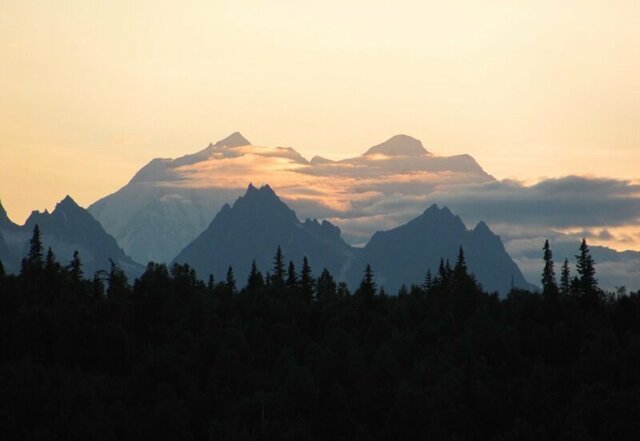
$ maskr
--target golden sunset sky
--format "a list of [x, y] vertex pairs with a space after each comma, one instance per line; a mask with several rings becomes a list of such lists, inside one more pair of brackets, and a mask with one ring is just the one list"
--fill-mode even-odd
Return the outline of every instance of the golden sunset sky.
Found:
[[572, 174], [637, 180], [640, 163], [640, 4], [637, 0], [525, 1], [381, 1], [377, 0], [269, 1], [54, 1], [6, 0], [0, 3], [0, 199], [14, 221], [22, 223], [31, 210], [50, 208], [67, 193], [85, 206], [123, 186], [139, 168], [155, 157], [175, 157], [197, 151], [237, 130], [257, 145], [292, 147], [309, 159], [316, 154], [337, 160], [357, 155], [399, 132], [421, 139], [427, 149], [439, 155], [470, 154], [494, 177], [533, 181]]

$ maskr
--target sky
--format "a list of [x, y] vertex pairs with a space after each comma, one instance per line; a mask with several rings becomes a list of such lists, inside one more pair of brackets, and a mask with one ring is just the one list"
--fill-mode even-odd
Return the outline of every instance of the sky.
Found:
[[491, 176], [533, 184], [547, 178], [575, 175], [637, 181], [640, 161], [640, 3], [636, 1], [381, 1], [377, 0], [271, 1], [64, 1], [4, 1], [0, 5], [0, 199], [14, 221], [22, 223], [31, 210], [49, 208], [69, 193], [84, 207], [126, 184], [136, 171], [154, 157], [175, 157], [196, 151], [237, 130], [257, 145], [292, 147], [309, 159], [316, 154], [336, 160], [354, 156], [400, 132], [421, 139], [427, 149], [439, 155], [471, 154]]

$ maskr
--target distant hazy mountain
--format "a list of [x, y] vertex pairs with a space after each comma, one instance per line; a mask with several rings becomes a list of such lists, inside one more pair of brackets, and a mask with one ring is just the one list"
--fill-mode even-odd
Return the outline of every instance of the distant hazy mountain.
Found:
[[307, 256], [311, 266], [317, 270], [326, 267], [335, 274], [339, 274], [352, 253], [351, 248], [342, 240], [339, 229], [325, 221], [321, 223], [314, 220], [308, 220], [303, 223], [299, 221], [294, 211], [281, 201], [268, 185], [260, 188], [249, 185], [245, 195], [237, 199], [233, 206], [225, 205], [215, 217], [207, 229], [183, 250], [174, 260], [178, 263], [188, 263], [196, 269], [201, 278], [205, 278], [212, 273], [217, 280], [224, 280], [230, 264], [240, 285], [245, 285], [252, 261], [255, 259], [259, 269], [264, 273], [272, 269], [276, 248], [280, 245], [287, 263], [290, 259], [300, 270], [303, 257]]
[[[631, 291], [637, 291], [640, 287], [640, 251], [617, 251], [607, 247], [599, 246], [590, 246], [591, 253], [596, 265], [596, 277], [601, 288], [611, 290], [624, 286]], [[533, 282], [540, 283], [542, 267], [542, 243], [536, 248], [529, 248], [521, 250], [514, 250], [513, 256], [527, 279]], [[575, 266], [576, 256], [579, 252], [580, 241], [557, 238], [551, 242], [556, 273], [558, 279], [565, 257], [569, 262], [572, 275], [576, 275]]]
[[12, 268], [13, 260], [14, 260], [5, 241], [4, 237], [0, 231], [0, 260], [3, 264], [4, 268], [6, 272], [12, 272], [15, 270]]
[[270, 271], [277, 246], [281, 246], [287, 261], [292, 259], [299, 269], [302, 257], [306, 255], [316, 275], [326, 266], [338, 280], [347, 281], [352, 288], [357, 287], [367, 262], [373, 266], [378, 284], [393, 292], [403, 284], [421, 284], [429, 267], [435, 275], [441, 257], [450, 259], [454, 264], [460, 245], [465, 249], [468, 266], [487, 290], [505, 293], [513, 286], [530, 288], [517, 266], [506, 252], [499, 237], [495, 236], [483, 222], [472, 231], [467, 230], [461, 220], [447, 209], [433, 206], [407, 224], [389, 231], [376, 233], [364, 249], [351, 247], [342, 240], [340, 230], [328, 222], [308, 221], [301, 223], [293, 210], [280, 200], [268, 185], [258, 189], [250, 185], [245, 195], [237, 200], [232, 207], [225, 205], [204, 232], [181, 252], [175, 262], [191, 264], [204, 279], [210, 272], [219, 280], [225, 277], [228, 266], [232, 266], [240, 284], [244, 284], [253, 258], [263, 272]]
[[429, 194], [442, 184], [462, 184], [486, 182], [493, 180], [469, 155], [441, 157], [429, 153], [418, 140], [405, 135], [399, 135], [371, 148], [363, 155], [339, 161], [315, 157], [309, 162], [292, 148], [254, 146], [238, 132], [196, 153], [175, 159], [154, 159], [137, 173], [123, 188], [91, 205], [89, 210], [116, 239], [128, 254], [138, 261], [170, 261], [206, 228], [210, 220], [224, 205], [242, 195], [250, 182], [260, 185], [269, 183], [301, 217], [329, 219], [342, 228], [350, 242], [363, 244], [377, 228], [395, 226], [410, 219], [416, 211], [425, 206]]
[[485, 223], [481, 222], [472, 230], [468, 230], [460, 218], [453, 214], [447, 207], [440, 209], [434, 204], [421, 215], [406, 224], [391, 230], [377, 233], [373, 236], [356, 261], [356, 267], [363, 268], [367, 263], [371, 264], [376, 274], [378, 283], [393, 292], [397, 291], [402, 284], [422, 284], [428, 268], [436, 276], [441, 258], [448, 259], [453, 267], [461, 246], [463, 247], [468, 267], [487, 291], [505, 293], [512, 287], [531, 288], [516, 264], [507, 253], [499, 237], [492, 233]]
[[0, 230], [9, 251], [8, 265], [14, 271], [18, 271], [20, 260], [27, 254], [34, 227], [38, 225], [41, 231], [45, 252], [48, 247], [52, 248], [59, 262], [66, 265], [72, 258], [73, 252], [77, 250], [83, 263], [84, 272], [89, 278], [97, 270], [108, 270], [110, 266], [109, 258], [113, 259], [117, 264], [131, 276], [137, 276], [143, 271], [143, 267], [128, 257], [118, 245], [113, 237], [106, 233], [98, 221], [94, 219], [88, 211], [79, 206], [68, 196], [58, 203], [52, 213], [34, 211], [27, 220], [24, 226], [15, 225], [7, 218], [4, 210], [0, 208]]

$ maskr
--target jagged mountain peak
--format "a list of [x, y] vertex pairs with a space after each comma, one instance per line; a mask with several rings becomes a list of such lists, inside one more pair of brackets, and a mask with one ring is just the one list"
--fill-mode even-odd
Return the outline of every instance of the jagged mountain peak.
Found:
[[210, 144], [211, 147], [219, 147], [223, 146], [230, 147], [237, 147], [242, 146], [251, 145], [251, 142], [246, 139], [240, 132], [237, 131], [223, 139], [218, 141], [214, 144]]
[[217, 278], [223, 278], [230, 264], [239, 280], [247, 275], [252, 261], [256, 260], [258, 267], [264, 270], [270, 268], [273, 254], [278, 246], [282, 247], [286, 259], [299, 262], [306, 256], [313, 267], [322, 268], [327, 267], [333, 272], [341, 271], [351, 248], [341, 239], [340, 230], [329, 223], [308, 220], [304, 223], [300, 222], [295, 212], [280, 199], [268, 184], [257, 188], [253, 183], [248, 186], [244, 195], [238, 198], [231, 208], [223, 208], [213, 219], [208, 228], [178, 254], [174, 261], [179, 263], [186, 262], [193, 266], [200, 275], [212, 274]]
[[68, 195], [59, 202], [56, 205], [54, 212], [60, 209], [65, 210], [83, 210], [75, 201], [70, 195]]
[[483, 221], [480, 221], [476, 226], [473, 231], [478, 234], [489, 234], [494, 235], [494, 234], [490, 229], [487, 224]]
[[238, 200], [245, 198], [249, 198], [251, 200], [258, 198], [262, 200], [271, 200], [281, 202], [280, 198], [276, 194], [273, 190], [268, 184], [264, 185], [259, 188], [250, 183], [248, 186], [244, 196], [240, 197]]
[[250, 183], [244, 195], [238, 198], [234, 203], [231, 210], [227, 210], [228, 213], [233, 213], [242, 216], [277, 217], [281, 218], [282, 220], [287, 219], [291, 222], [299, 222], [295, 212], [292, 210], [280, 199], [269, 185], [264, 185], [259, 188]]
[[382, 154], [388, 156], [413, 156], [430, 154], [424, 147], [421, 141], [408, 135], [400, 134], [392, 137], [386, 141], [370, 148], [364, 155]]
[[5, 209], [0, 200], [0, 228], [3, 229], [10, 229], [12, 230], [18, 228], [18, 225], [11, 221]]

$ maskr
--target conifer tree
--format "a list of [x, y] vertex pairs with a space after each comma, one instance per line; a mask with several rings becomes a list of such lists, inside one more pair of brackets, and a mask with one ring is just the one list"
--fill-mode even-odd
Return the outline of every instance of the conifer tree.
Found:
[[431, 271], [431, 269], [428, 269], [425, 278], [423, 285], [423, 291], [426, 293], [430, 293], [433, 286], [433, 277]]
[[278, 246], [274, 260], [272, 280], [272, 284], [277, 287], [282, 287], [285, 283], [285, 272], [284, 257], [280, 246]]
[[250, 272], [247, 283], [247, 290], [254, 291], [264, 287], [264, 280], [262, 275], [258, 269], [255, 261], [253, 259]]
[[293, 261], [290, 261], [288, 267], [287, 278], [286, 283], [287, 287], [293, 289], [297, 288], [298, 284], [298, 278], [295, 267]]
[[76, 249], [73, 254], [73, 258], [69, 265], [69, 273], [73, 281], [77, 282], [81, 280], [83, 276], [82, 263], [80, 259], [79, 254]]
[[335, 297], [337, 293], [337, 285], [334, 279], [328, 270], [324, 268], [317, 280], [317, 296], [319, 300], [324, 301], [331, 298]]
[[59, 272], [60, 266], [57, 262], [54, 254], [50, 246], [46, 255], [44, 266], [44, 272], [47, 278], [52, 278]]
[[229, 293], [235, 293], [236, 291], [236, 282], [232, 266], [229, 266], [228, 269], [226, 277], [226, 281], [225, 286]]
[[109, 259], [111, 266], [110, 271], [107, 278], [108, 281], [107, 296], [112, 297], [116, 296], [116, 297], [120, 296], [124, 294], [126, 290], [128, 281], [125, 272], [118, 266], [116, 262], [111, 259]]
[[1, 260], [0, 261], [0, 279], [3, 279], [5, 276], [6, 275], [4, 266]]
[[41, 235], [40, 230], [38, 225], [36, 224], [34, 228], [32, 237], [30, 241], [30, 250], [27, 258], [27, 262], [30, 267], [35, 270], [41, 270], [43, 267], [43, 247]]
[[358, 294], [363, 300], [366, 305], [370, 305], [375, 295], [376, 291], [376, 286], [374, 280], [373, 272], [370, 264], [367, 264], [364, 273], [361, 283], [358, 290]]
[[455, 266], [453, 272], [454, 277], [456, 281], [461, 281], [465, 280], [468, 276], [468, 271], [464, 254], [464, 251], [462, 247], [460, 247], [459, 252]]
[[103, 298], [105, 294], [104, 278], [106, 277], [106, 273], [103, 269], [95, 272], [92, 282], [92, 286], [93, 296], [96, 298]]
[[583, 239], [580, 247], [580, 251], [578, 255], [576, 255], [577, 262], [576, 263], [576, 267], [579, 277], [579, 286], [583, 295], [590, 296], [597, 294], [598, 290], [597, 280], [595, 277], [595, 263], [590, 253], [590, 250], [585, 239]]
[[553, 254], [548, 240], [546, 239], [543, 247], [544, 255], [543, 253], [544, 266], [541, 280], [543, 289], [543, 294], [548, 295], [555, 295], [558, 291], [558, 287], [556, 282], [554, 265], [553, 258]]
[[561, 295], [566, 296], [570, 293], [571, 284], [570, 271], [568, 259], [565, 258], [562, 268], [561, 272], [560, 287], [560, 291]]
[[440, 283], [442, 284], [446, 284], [448, 277], [447, 271], [445, 265], [443, 257], [442, 259], [441, 257], [438, 269], [438, 278]]
[[300, 286], [301, 292], [304, 297], [309, 300], [313, 298], [314, 290], [314, 281], [311, 269], [309, 265], [308, 260], [305, 255], [303, 258], [303, 264], [300, 279]]
[[207, 286], [209, 290], [213, 290], [215, 286], [215, 279], [213, 275], [214, 274], [209, 274], [209, 276]]

